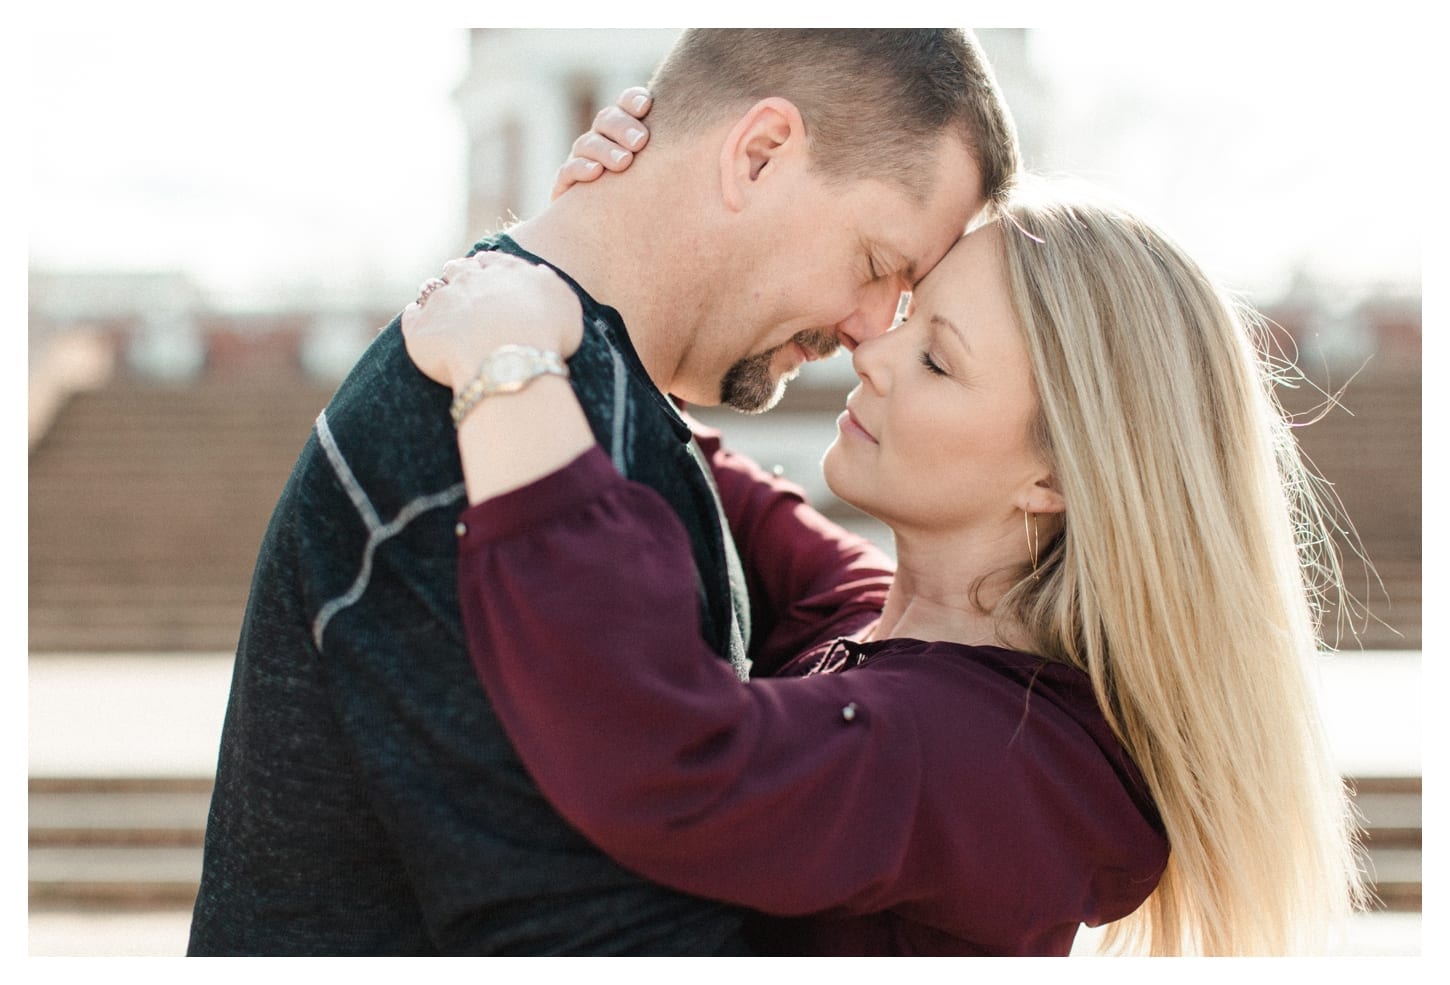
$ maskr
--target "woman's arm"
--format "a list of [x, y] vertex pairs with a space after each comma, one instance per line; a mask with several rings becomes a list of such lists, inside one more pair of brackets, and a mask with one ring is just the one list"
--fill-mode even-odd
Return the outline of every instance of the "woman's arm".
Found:
[[[579, 302], [572, 290], [549, 269], [497, 252], [482, 252], [445, 264], [441, 283], [403, 310], [402, 327], [409, 355], [422, 373], [454, 390], [456, 398], [477, 380], [486, 363], [506, 345], [520, 345], [566, 358], [576, 351], [583, 335]], [[550, 374], [533, 378], [520, 390], [484, 397], [471, 405], [458, 424], [459, 449], [469, 502], [475, 502], [517, 488], [553, 471], [594, 445], [593, 432], [565, 377]]]
[[[1056, 917], [1112, 919], [1124, 914], [1121, 873], [1139, 877], [1129, 909], [1151, 888], [1162, 842], [1141, 818], [1100, 747], [1055, 698], [1055, 674], [1031, 667], [1014, 677], [950, 653], [915, 652], [843, 673], [739, 682], [700, 640], [686, 536], [673, 512], [654, 491], [618, 477], [602, 451], [592, 450], [558, 473], [465, 511], [458, 584], [471, 655], [496, 712], [535, 782], [564, 817], [619, 863], [665, 885], [783, 915], [836, 910], [861, 913], [893, 908], [936, 926], [1007, 936], [1012, 926]], [[1084, 679], [1070, 707], [1092, 709], [1091, 690]], [[1037, 692], [1029, 706], [1024, 688], [1031, 677]]]
[[[920, 791], [919, 756], [910, 722], [875, 713], [875, 700], [861, 695], [862, 674], [741, 683], [701, 640], [687, 538], [675, 514], [655, 492], [618, 476], [601, 450], [591, 450], [558, 473], [464, 511], [458, 588], [471, 655], [491, 702], [535, 782], [566, 819], [622, 864], [669, 885], [779, 913], [804, 913], [854, 903], [864, 911], [887, 906]], [[851, 852], [838, 829], [847, 811], [867, 850]], [[853, 810], [867, 799], [876, 807], [864, 814]]]

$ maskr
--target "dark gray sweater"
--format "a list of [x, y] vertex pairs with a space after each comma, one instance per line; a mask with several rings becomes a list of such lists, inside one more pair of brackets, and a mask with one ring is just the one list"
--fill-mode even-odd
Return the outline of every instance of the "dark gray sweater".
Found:
[[[466, 503], [446, 389], [428, 380], [408, 361], [397, 319], [371, 345], [320, 416], [280, 497], [261, 546], [237, 653], [188, 951], [192, 954], [356, 954], [731, 953], [740, 950], [740, 913], [728, 907], [661, 888], [625, 871], [573, 831], [543, 799], [515, 755], [474, 674], [457, 608], [455, 524]], [[745, 674], [749, 607], [711, 481], [682, 417], [650, 383], [616, 314], [569, 281], [581, 298], [585, 325], [583, 345], [570, 364], [573, 383], [599, 441], [621, 473], [658, 490], [685, 522], [696, 559], [703, 629], [711, 647]], [[478, 245], [537, 260], [504, 236]], [[617, 569], [627, 578], [630, 558], [620, 557]]]

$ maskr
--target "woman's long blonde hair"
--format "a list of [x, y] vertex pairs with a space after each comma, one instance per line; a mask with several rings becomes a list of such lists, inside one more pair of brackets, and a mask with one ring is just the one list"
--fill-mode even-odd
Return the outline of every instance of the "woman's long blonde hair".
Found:
[[1045, 551], [1039, 580], [1023, 579], [997, 609], [1025, 627], [1042, 653], [1088, 672], [1102, 708], [1146, 778], [1171, 842], [1170, 861], [1160, 884], [1140, 910], [1108, 927], [1103, 944], [1118, 953], [1282, 954], [1318, 951], [1336, 918], [1363, 902], [1354, 815], [1322, 734], [1311, 671], [1317, 647], [1316, 580], [1339, 577], [1313, 486], [1273, 392], [1278, 368], [1262, 349], [1262, 321], [1223, 294], [1175, 244], [1143, 222], [1108, 204], [1039, 191], [1017, 196], [1000, 217], [1012, 297], [1030, 354], [1040, 405], [1036, 434], [1067, 504], [1062, 532]]

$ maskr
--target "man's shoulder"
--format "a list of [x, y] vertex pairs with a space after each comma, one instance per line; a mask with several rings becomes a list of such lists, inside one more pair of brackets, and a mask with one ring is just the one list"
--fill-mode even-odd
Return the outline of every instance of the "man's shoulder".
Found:
[[318, 454], [324, 452], [334, 472], [346, 472], [369, 493], [376, 491], [389, 501], [395, 495], [406, 499], [448, 487], [461, 480], [454, 430], [448, 412], [452, 397], [451, 390], [430, 380], [408, 358], [397, 317], [371, 343], [333, 395], [317, 422]]

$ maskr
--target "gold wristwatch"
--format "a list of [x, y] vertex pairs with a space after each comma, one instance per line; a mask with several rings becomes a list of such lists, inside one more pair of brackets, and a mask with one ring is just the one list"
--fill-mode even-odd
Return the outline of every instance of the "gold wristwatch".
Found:
[[500, 347], [485, 358], [475, 376], [454, 398], [450, 411], [456, 429], [473, 408], [484, 398], [492, 395], [518, 392], [535, 379], [544, 375], [556, 375], [567, 379], [569, 374], [563, 359], [557, 352], [539, 349], [532, 346], [511, 344]]

